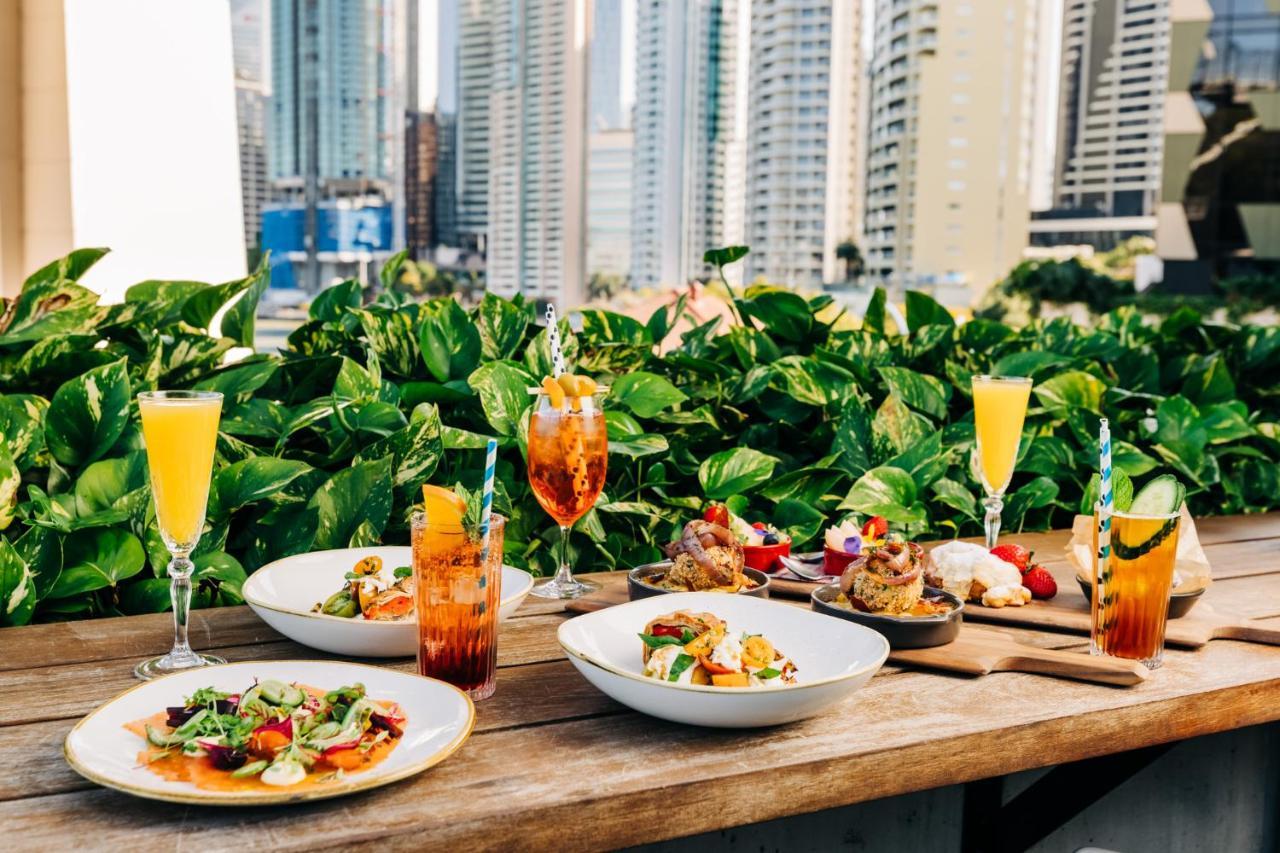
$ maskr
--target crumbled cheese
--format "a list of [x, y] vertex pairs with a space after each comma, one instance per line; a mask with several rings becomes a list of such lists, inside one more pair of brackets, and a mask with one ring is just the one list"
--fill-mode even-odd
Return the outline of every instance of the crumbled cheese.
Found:
[[709, 658], [711, 662], [736, 672], [742, 670], [742, 653], [743, 647], [740, 638], [735, 635], [728, 634], [714, 647]]
[[[644, 674], [650, 677], [655, 677], [664, 681], [668, 679], [672, 667], [680, 655], [684, 653], [683, 647], [679, 645], [666, 645], [653, 650], [648, 661], [645, 665]], [[675, 683], [690, 683], [692, 678], [695, 667], [689, 666], [679, 675]]]

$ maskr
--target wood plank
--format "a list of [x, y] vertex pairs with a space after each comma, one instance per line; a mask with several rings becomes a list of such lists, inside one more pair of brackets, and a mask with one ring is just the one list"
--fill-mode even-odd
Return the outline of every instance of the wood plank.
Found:
[[[68, 827], [104, 846], [189, 846], [215, 850], [251, 845], [285, 850], [361, 844], [383, 848], [498, 849], [556, 847], [568, 850], [609, 848], [706, 831], [980, 778], [1273, 720], [1280, 716], [1280, 652], [1224, 641], [1197, 653], [1171, 652], [1165, 669], [1139, 687], [1121, 691], [1011, 673], [970, 680], [918, 673], [878, 679], [823, 717], [758, 733], [723, 732], [672, 725], [631, 713], [477, 734], [453, 759], [411, 780], [349, 800], [266, 811], [258, 822], [240, 811], [178, 808], [95, 790], [0, 803], [0, 823], [25, 845], [41, 848], [65, 843]], [[717, 808], [683, 810], [675, 821], [670, 804], [680, 791], [704, 783], [715, 786]], [[357, 819], [333, 820], [335, 808]]]

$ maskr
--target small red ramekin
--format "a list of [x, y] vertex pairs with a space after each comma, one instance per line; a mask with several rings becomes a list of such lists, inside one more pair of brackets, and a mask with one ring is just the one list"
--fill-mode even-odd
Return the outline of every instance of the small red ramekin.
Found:
[[823, 570], [826, 575], [841, 576], [849, 564], [858, 559], [860, 555], [855, 555], [842, 551], [836, 551], [824, 545], [823, 558]]
[[774, 545], [743, 545], [744, 562], [746, 566], [767, 573], [776, 572], [780, 567], [780, 556], [790, 556], [791, 542], [789, 538]]

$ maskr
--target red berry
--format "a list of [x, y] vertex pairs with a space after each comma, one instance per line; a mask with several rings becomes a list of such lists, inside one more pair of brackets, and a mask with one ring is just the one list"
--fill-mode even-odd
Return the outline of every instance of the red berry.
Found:
[[703, 519], [708, 522], [719, 525], [723, 527], [728, 527], [730, 523], [730, 514], [725, 504], [713, 503], [708, 506], [704, 512]]
[[1049, 599], [1055, 596], [1057, 591], [1057, 585], [1055, 580], [1048, 570], [1037, 564], [1032, 566], [1022, 578], [1022, 584], [1030, 591], [1034, 599]]
[[862, 535], [864, 539], [880, 539], [884, 538], [888, 531], [888, 524], [885, 517], [877, 515], [868, 520], [864, 525], [862, 529]]
[[1032, 554], [1024, 546], [1009, 543], [999, 545], [991, 549], [991, 553], [995, 556], [1014, 565], [1023, 573], [1027, 572]]

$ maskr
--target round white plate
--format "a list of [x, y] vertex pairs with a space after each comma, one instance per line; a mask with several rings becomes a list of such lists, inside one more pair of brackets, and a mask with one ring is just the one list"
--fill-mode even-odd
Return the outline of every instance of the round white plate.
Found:
[[[412, 657], [416, 652], [417, 632], [415, 620], [381, 621], [337, 617], [311, 611], [316, 604], [324, 601], [344, 584], [344, 577], [362, 557], [375, 556], [382, 558], [384, 575], [388, 578], [396, 567], [411, 565], [411, 548], [407, 546], [379, 546], [311, 552], [281, 559], [258, 568], [243, 585], [242, 594], [246, 602], [267, 624], [290, 639], [313, 648], [340, 655], [359, 657]], [[503, 621], [516, 611], [533, 586], [533, 578], [527, 572], [505, 565], [502, 570], [499, 618]]]
[[[727, 728], [742, 728], [780, 724], [813, 716], [863, 686], [885, 662], [890, 649], [883, 636], [865, 627], [783, 603], [721, 592], [675, 593], [634, 601], [572, 618], [559, 626], [558, 640], [576, 668], [597, 688], [622, 704], [647, 714], [678, 723]], [[729, 688], [671, 683], [643, 676], [641, 633], [652, 618], [679, 610], [707, 611], [728, 622], [730, 629], [762, 634], [797, 665], [797, 684], [754, 688]]]
[[[392, 783], [422, 771], [446, 759], [464, 743], [474, 726], [475, 706], [464, 692], [442, 681], [364, 664], [322, 661], [258, 661], [220, 665], [169, 675], [134, 687], [89, 714], [74, 727], [64, 742], [64, 757], [76, 772], [95, 783], [149, 799], [205, 805], [263, 805], [325, 799]], [[137, 763], [146, 742], [123, 726], [181, 702], [199, 688], [209, 686], [237, 694], [256, 680], [271, 678], [331, 690], [358, 682], [364, 684], [371, 699], [396, 701], [405, 711], [407, 720], [400, 742], [387, 757], [366, 771], [352, 774], [330, 785], [297, 791], [289, 790], [225, 792], [202, 790], [187, 782], [167, 780]]]

